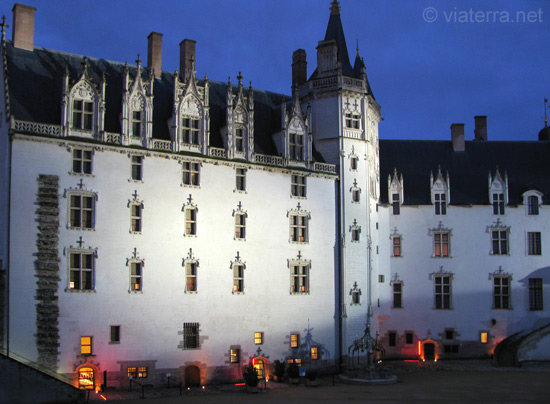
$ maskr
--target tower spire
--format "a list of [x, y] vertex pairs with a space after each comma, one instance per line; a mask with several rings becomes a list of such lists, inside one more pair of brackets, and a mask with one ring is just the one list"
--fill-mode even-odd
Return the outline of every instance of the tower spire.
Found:
[[340, 15], [340, 8], [339, 1], [335, 0], [333, 0], [330, 7], [331, 15]]

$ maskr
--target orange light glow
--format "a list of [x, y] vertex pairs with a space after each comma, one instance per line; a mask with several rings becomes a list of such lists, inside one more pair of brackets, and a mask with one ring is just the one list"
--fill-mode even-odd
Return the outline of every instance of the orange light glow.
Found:
[[418, 341], [418, 355], [421, 355], [421, 350], [422, 346], [421, 345], [421, 341]]
[[105, 401], [107, 401], [107, 399], [104, 395], [100, 395], [101, 398]]

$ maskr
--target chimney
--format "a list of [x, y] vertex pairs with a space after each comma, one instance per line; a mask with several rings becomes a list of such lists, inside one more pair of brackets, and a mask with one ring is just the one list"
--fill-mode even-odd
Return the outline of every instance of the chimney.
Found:
[[147, 66], [153, 69], [155, 78], [161, 78], [162, 72], [162, 40], [163, 34], [155, 32], [151, 32], [148, 37], [148, 47]]
[[31, 51], [34, 51], [34, 24], [36, 7], [33, 7], [16, 3], [12, 9], [13, 15], [13, 20], [12, 39], [14, 47]]
[[180, 44], [180, 73], [185, 81], [188, 79], [191, 71], [194, 67], [195, 55], [196, 41], [188, 39], [184, 39]]
[[292, 87], [294, 88], [299, 86], [307, 81], [307, 65], [306, 54], [305, 50], [301, 49], [297, 49], [293, 54], [292, 61]]
[[486, 141], [488, 140], [487, 135], [487, 116], [475, 116], [475, 128], [474, 132], [476, 141]]
[[465, 151], [464, 124], [459, 124], [455, 123], [451, 125], [451, 136], [453, 151]]

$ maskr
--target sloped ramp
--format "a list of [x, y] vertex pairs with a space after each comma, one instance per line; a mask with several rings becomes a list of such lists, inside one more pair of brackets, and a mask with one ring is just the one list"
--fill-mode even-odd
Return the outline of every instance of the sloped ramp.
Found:
[[499, 343], [496, 347], [494, 353], [494, 362], [499, 366], [521, 366], [521, 362], [536, 361], [550, 361], [550, 321], [547, 321], [544, 325], [524, 330], [510, 336]]

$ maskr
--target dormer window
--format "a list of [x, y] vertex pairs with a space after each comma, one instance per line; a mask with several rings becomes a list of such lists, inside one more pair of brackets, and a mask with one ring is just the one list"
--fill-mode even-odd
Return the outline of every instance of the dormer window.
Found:
[[86, 101], [79, 99], [75, 99], [73, 102], [73, 114], [72, 125], [73, 129], [86, 130], [91, 131], [93, 128], [93, 122], [94, 106], [92, 101]]
[[494, 178], [489, 172], [489, 203], [491, 203], [493, 208], [493, 215], [505, 215], [505, 206], [508, 202], [508, 180], [506, 172], [503, 177], [500, 173], [497, 166], [496, 172]]
[[539, 201], [538, 197], [533, 195], [528, 197], [527, 200], [528, 214], [531, 215], [538, 215], [539, 213]]
[[505, 210], [504, 205], [505, 207], [504, 200], [504, 193], [493, 193], [492, 199], [493, 209], [493, 214], [496, 215], [504, 215]]
[[394, 193], [393, 195], [392, 193], [392, 205], [393, 215], [399, 215], [400, 213], [400, 197], [398, 193]]
[[235, 133], [235, 150], [238, 152], [244, 152], [245, 148], [244, 149], [245, 139], [245, 130], [242, 128], [236, 128]]
[[304, 139], [304, 135], [301, 133], [289, 133], [289, 158], [292, 160], [303, 160]]
[[142, 133], [142, 121], [143, 111], [139, 110], [140, 111], [133, 111], [132, 114], [132, 131], [131, 135], [134, 137], [140, 137]]
[[434, 195], [435, 203], [434, 201], [435, 209], [435, 214], [438, 215], [446, 215], [446, 195], [443, 193], [435, 193]]
[[183, 120], [182, 130], [183, 140], [184, 143], [199, 145], [199, 119], [197, 118], [185, 117]]

